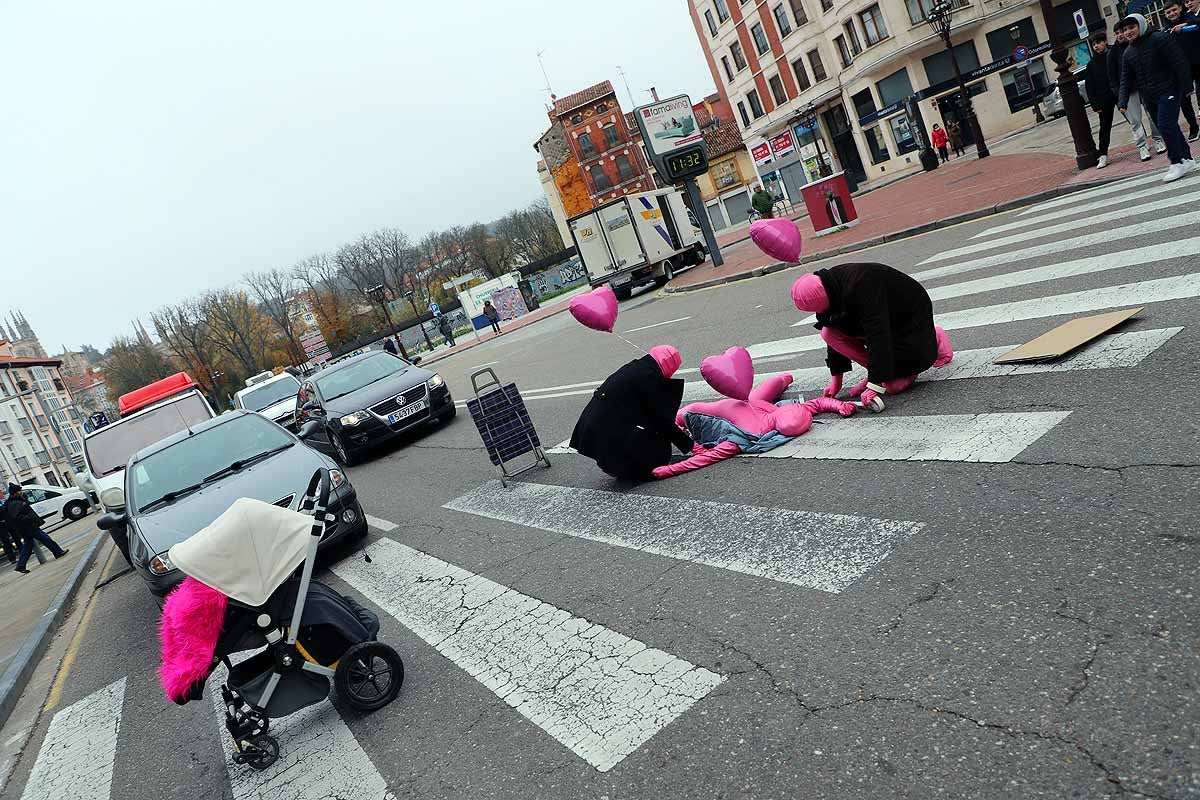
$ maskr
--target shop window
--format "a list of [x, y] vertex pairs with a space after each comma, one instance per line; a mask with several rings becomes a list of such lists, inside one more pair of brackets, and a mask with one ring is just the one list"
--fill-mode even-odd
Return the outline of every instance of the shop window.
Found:
[[897, 154], [902, 154], [916, 150], [918, 146], [906, 114], [900, 114], [888, 120], [897, 149]]
[[1007, 71], [1001, 74], [1001, 79], [1010, 111], [1014, 113], [1031, 107], [1044, 95], [1049, 84], [1046, 70], [1042, 58], [1024, 65]]
[[857, 117], [860, 119], [876, 111], [876, 106], [870, 89], [868, 88], [852, 95], [851, 99], [854, 106]]
[[872, 164], [879, 164], [888, 160], [890, 157], [880, 126], [876, 126], [871, 128], [864, 130], [864, 136], [867, 142]]

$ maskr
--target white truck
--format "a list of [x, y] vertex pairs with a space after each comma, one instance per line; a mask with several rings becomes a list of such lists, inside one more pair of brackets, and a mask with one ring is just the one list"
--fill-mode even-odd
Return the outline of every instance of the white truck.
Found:
[[699, 229], [695, 226], [681, 193], [672, 187], [624, 196], [568, 220], [568, 225], [581, 260], [587, 270], [591, 286], [611, 285], [619, 300], [628, 299], [634, 288], [652, 282], [661, 287], [682, 269], [702, 263], [707, 255]]

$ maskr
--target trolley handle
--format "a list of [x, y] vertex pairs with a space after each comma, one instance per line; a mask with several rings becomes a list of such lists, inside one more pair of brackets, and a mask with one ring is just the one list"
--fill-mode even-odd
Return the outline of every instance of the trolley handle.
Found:
[[[475, 396], [479, 398], [482, 390], [492, 386], [499, 388], [501, 383], [495, 372], [490, 367], [486, 367], [471, 374], [470, 378]], [[476, 379], [484, 375], [490, 375], [490, 381], [481, 383]]]

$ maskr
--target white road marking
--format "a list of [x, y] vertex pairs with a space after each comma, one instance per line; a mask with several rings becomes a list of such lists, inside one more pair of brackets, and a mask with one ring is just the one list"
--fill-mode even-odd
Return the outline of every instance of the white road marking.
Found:
[[502, 362], [496, 359], [496, 361], [491, 361], [482, 363], [482, 364], [477, 365], [472, 369], [478, 369], [499, 364]]
[[555, 386], [526, 390], [522, 390], [522, 395], [537, 394], [582, 388], [588, 387], [593, 388], [599, 385], [603, 382], [598, 380], [596, 381], [588, 381], [572, 384]]
[[[1200, 254], [1200, 236], [1161, 243], [1013, 272], [1006, 272], [984, 278], [946, 285], [927, 290], [930, 298], [934, 301], [1092, 274], [1132, 266], [1155, 263], [1174, 258], [1193, 256]], [[1196, 213], [1196, 222], [1200, 222], [1200, 213]]]
[[368, 525], [384, 532], [390, 532], [397, 529], [397, 525], [387, 520], [376, 517], [369, 514], [364, 515]]
[[922, 523], [667, 497], [621, 493], [520, 482], [505, 488], [497, 481], [491, 481], [446, 504], [445, 508], [592, 541], [724, 569], [804, 587], [835, 593], [842, 591], [923, 527]]
[[[1089, 216], [1020, 233], [940, 252], [920, 261], [919, 266], [997, 248], [1023, 245], [1032, 238], [1041, 238], [1069, 232], [1081, 228], [1097, 230], [1107, 223], [1127, 221], [1131, 216], [1158, 213], [1177, 206], [1195, 206], [1200, 198], [1200, 190], [1191, 193], [1171, 195], [1159, 202], [1122, 208], [1105, 214]], [[1152, 232], [1160, 232], [1164, 230], [1162, 217], [1156, 217], [1157, 230]], [[1052, 215], [1056, 220], [1061, 215]]]
[[687, 320], [691, 318], [691, 316], [684, 316], [686, 317], [664, 321], [627, 330], [621, 333], [627, 334], [645, 330], [678, 322]]
[[51, 721], [22, 795], [22, 800], [110, 800], [118, 738], [126, 687], [126, 678], [121, 678], [58, 712]]
[[[1131, 237], [1163, 233], [1165, 223], [1160, 218], [1149, 221], [1118, 228], [1104, 228], [1084, 235], [994, 254], [969, 261], [964, 261], [913, 273], [911, 277], [923, 282], [935, 279], [1012, 263], [1052, 254], [1072, 251], [1104, 243], [1125, 241]], [[1189, 226], [1200, 223], [1200, 210], [1171, 217], [1171, 225], [1178, 223], [1180, 231], [1186, 231]], [[1186, 239], [1171, 244], [1196, 241], [1193, 239]], [[1120, 252], [1107, 254], [1112, 257], [1119, 256]]]
[[[219, 687], [227, 679], [227, 671], [222, 665], [213, 673], [207, 690], [212, 700], [234, 800], [325, 800], [352, 795], [365, 800], [395, 800], [385, 781], [328, 698], [291, 715], [271, 721], [270, 735], [278, 740], [280, 755], [276, 763], [262, 772], [233, 762], [233, 744], [224, 724], [225, 712]], [[235, 664], [251, 654], [240, 655], [231, 659]]]
[[336, 575], [439, 651], [529, 720], [599, 771], [608, 771], [721, 683], [723, 677], [612, 630], [386, 538], [369, 546], [372, 565], [355, 558], [332, 566]]
[[1017, 216], [1026, 216], [1051, 209], [1075, 205], [1081, 202], [1087, 202], [1099, 197], [1119, 193], [1126, 193], [1133, 188], [1161, 181], [1161, 174], [1157, 170], [1153, 173], [1126, 180], [1121, 180], [1092, 189], [1073, 193], [1033, 206], [1020, 212]]

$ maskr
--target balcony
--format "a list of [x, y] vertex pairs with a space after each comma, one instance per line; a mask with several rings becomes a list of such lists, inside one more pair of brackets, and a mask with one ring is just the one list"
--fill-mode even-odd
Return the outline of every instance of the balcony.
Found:
[[28, 458], [24, 456], [19, 456], [14, 459], [17, 469], [22, 472], [29, 471], [31, 465]]

